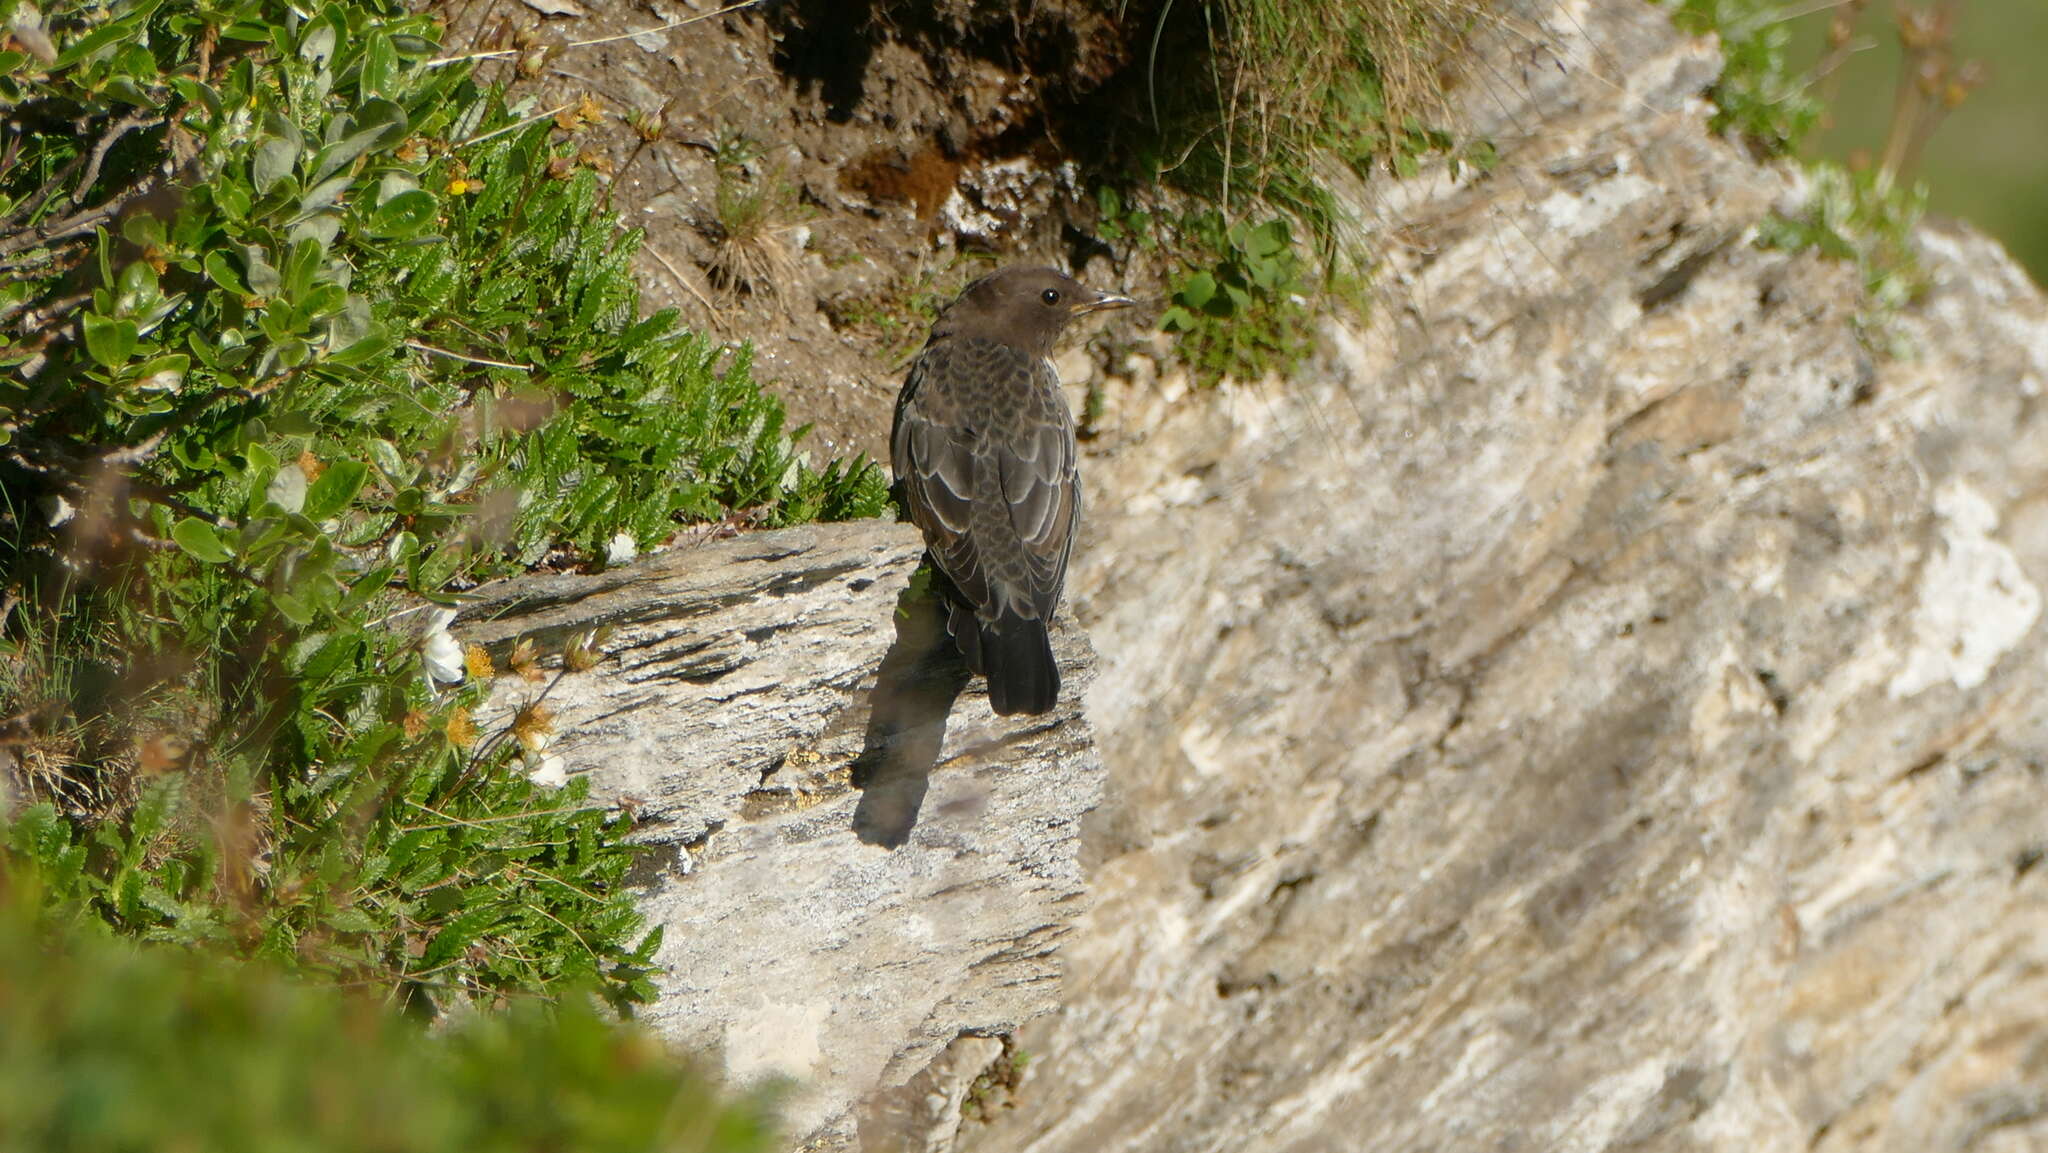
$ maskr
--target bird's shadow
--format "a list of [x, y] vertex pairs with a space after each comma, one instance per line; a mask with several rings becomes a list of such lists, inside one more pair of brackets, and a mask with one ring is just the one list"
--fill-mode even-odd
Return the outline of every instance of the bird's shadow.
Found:
[[950, 710], [972, 675], [946, 629], [946, 601], [925, 567], [898, 597], [895, 615], [896, 639], [879, 666], [863, 751], [852, 765], [852, 785], [863, 792], [853, 817], [853, 828], [860, 842], [894, 848], [906, 843], [916, 822], [928, 785], [929, 775], [941, 752]]

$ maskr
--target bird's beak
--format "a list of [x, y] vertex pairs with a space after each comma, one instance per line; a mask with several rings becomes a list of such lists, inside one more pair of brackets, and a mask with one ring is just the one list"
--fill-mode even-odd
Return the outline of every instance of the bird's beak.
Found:
[[1134, 299], [1126, 296], [1097, 292], [1093, 299], [1076, 307], [1074, 311], [1077, 315], [1132, 307], [1137, 303]]

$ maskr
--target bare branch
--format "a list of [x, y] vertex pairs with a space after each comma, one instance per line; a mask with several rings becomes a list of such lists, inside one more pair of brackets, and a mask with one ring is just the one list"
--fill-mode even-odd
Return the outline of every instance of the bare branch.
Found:
[[[119, 213], [129, 203], [153, 189], [158, 182], [158, 176], [151, 174], [98, 206], [11, 236], [0, 237], [0, 257], [11, 257], [18, 253], [35, 249], [49, 242], [86, 232]], [[0, 261], [0, 268], [13, 268], [19, 261]]]
[[164, 118], [132, 114], [117, 121], [109, 128], [92, 150], [85, 174], [72, 193], [70, 199], [73, 206], [77, 207], [98, 179], [105, 157], [120, 138], [136, 128], [153, 127], [162, 123]]

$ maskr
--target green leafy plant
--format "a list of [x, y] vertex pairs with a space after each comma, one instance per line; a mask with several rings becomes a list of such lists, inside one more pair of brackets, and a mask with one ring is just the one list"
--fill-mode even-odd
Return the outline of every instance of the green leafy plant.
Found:
[[[1428, 159], [1441, 156], [1453, 172], [1490, 169], [1496, 156], [1489, 142], [1460, 139], [1432, 123], [1444, 119], [1439, 64], [1463, 41], [1476, 9], [1439, 0], [1382, 0], [1335, 6], [1293, 0], [1210, 0], [1193, 8], [1119, 6], [1123, 19], [1150, 21], [1145, 100], [1148, 117], [1127, 183], [1098, 190], [1098, 233], [1113, 247], [1164, 249], [1181, 268], [1161, 328], [1181, 335], [1180, 348], [1200, 381], [1288, 372], [1310, 348], [1309, 312], [1332, 301], [1357, 304], [1365, 257], [1339, 241], [1351, 211], [1331, 189], [1332, 170], [1363, 180], [1416, 176]], [[1161, 228], [1175, 196], [1200, 204], [1177, 227]], [[1218, 218], [1246, 222], [1227, 229]]]
[[1159, 180], [1214, 202], [1227, 215], [1262, 210], [1287, 216], [1305, 231], [1301, 236], [1326, 262], [1332, 257], [1341, 209], [1315, 165], [1333, 161], [1368, 179], [1376, 162], [1406, 168], [1420, 152], [1447, 149], [1450, 135], [1422, 127], [1443, 119], [1440, 64], [1462, 43], [1474, 16], [1474, 6], [1437, 0], [1380, 0], [1335, 6], [1303, 0], [1209, 0], [1197, 5], [1116, 5], [1126, 26], [1145, 29], [1143, 113], [1152, 136], [1139, 147], [1142, 180]]
[[0, 1148], [91, 1153], [169, 1149], [343, 1151], [527, 1150], [746, 1153], [774, 1148], [767, 1099], [757, 1094], [727, 1104], [707, 1077], [674, 1061], [652, 1036], [605, 1020], [584, 998], [570, 997], [550, 1012], [528, 1003], [462, 1020], [432, 1036], [364, 994], [311, 989], [286, 980], [271, 966], [228, 962], [206, 954], [113, 940], [102, 932], [39, 921], [37, 910], [50, 907], [38, 870], [0, 865]]
[[1111, 245], [1129, 247], [1148, 252], [1155, 250], [1160, 242], [1153, 212], [1133, 204], [1127, 204], [1124, 195], [1113, 186], [1105, 185], [1097, 188], [1097, 233]]
[[1880, 171], [1855, 171], [1825, 160], [1808, 166], [1809, 193], [1797, 213], [1771, 216], [1761, 225], [1758, 241], [1763, 247], [1790, 251], [1813, 250], [1825, 256], [1853, 263], [1861, 273], [1865, 301], [1857, 323], [1867, 339], [1883, 339], [1888, 318], [1926, 292], [1927, 281], [1913, 246], [1912, 234], [1924, 213], [1927, 193], [1923, 185], [1885, 187]]
[[1184, 222], [1184, 235], [1210, 256], [1176, 281], [1171, 304], [1160, 320], [1162, 330], [1180, 335], [1180, 351], [1201, 383], [1213, 385], [1223, 378], [1255, 379], [1270, 371], [1284, 371], [1307, 353], [1312, 341], [1312, 317], [1303, 294], [1308, 290], [1301, 259], [1284, 219], [1227, 225], [1214, 213], [1202, 213]]
[[1795, 153], [1820, 118], [1823, 103], [1813, 94], [1810, 75], [1791, 63], [1793, 35], [1781, 0], [1659, 0], [1671, 13], [1675, 24], [1690, 35], [1717, 35], [1724, 58], [1723, 71], [1710, 94], [1716, 106], [1713, 129], [1737, 135], [1767, 155]]
[[646, 998], [652, 950], [623, 891], [626, 819], [591, 809], [580, 786], [553, 791], [526, 779], [549, 722], [536, 704], [500, 733], [475, 731], [483, 675], [452, 668], [430, 611], [481, 579], [535, 565], [588, 566], [662, 542], [683, 523], [743, 513], [761, 523], [877, 513], [887, 500], [879, 472], [862, 460], [811, 468], [776, 401], [751, 381], [748, 358], [680, 329], [673, 314], [640, 315], [629, 265], [637, 240], [603, 210], [598, 182], [559, 138], [585, 119], [477, 86], [462, 61], [440, 57], [434, 21], [385, 0], [292, 7], [279, 0], [72, 0], [5, 11], [23, 51], [0, 51], [0, 102], [14, 131], [0, 176], [0, 433], [1, 711], [22, 721], [13, 791], [27, 806], [5, 851], [49, 872], [48, 897], [126, 932], [262, 956], [329, 980], [378, 987], [416, 1009], [595, 986], [617, 1006]]
[[[1927, 190], [1912, 179], [1918, 160], [1938, 126], [1985, 80], [1981, 64], [1955, 57], [1956, 4], [1901, 4], [1895, 10], [1901, 58], [1888, 129], [1877, 161], [1858, 160], [1853, 167], [1825, 160], [1806, 163], [1808, 198], [1798, 210], [1767, 220], [1758, 234], [1761, 246], [1790, 251], [1808, 250], [1857, 264], [1866, 293], [1857, 322], [1866, 339], [1898, 352], [1888, 320], [1927, 288], [1911, 238], [1927, 203]], [[1679, 27], [1695, 34], [1715, 33], [1721, 40], [1726, 65], [1715, 90], [1717, 129], [1738, 134], [1767, 155], [1794, 153], [1821, 116], [1841, 67], [1860, 42], [1857, 33], [1870, 7], [1869, 0], [1845, 0], [1828, 11], [1821, 58], [1809, 69], [1795, 70], [1789, 60], [1794, 12], [1780, 0], [1664, 0]]]

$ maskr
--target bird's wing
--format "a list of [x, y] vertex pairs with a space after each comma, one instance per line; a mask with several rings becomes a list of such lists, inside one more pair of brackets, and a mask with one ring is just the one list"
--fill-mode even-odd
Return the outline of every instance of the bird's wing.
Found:
[[1079, 516], [1080, 494], [1073, 423], [1052, 366], [1041, 359], [1032, 364], [1034, 409], [1013, 435], [998, 440], [994, 453], [1004, 502], [1022, 550], [1025, 596], [1038, 619], [1049, 619], [1060, 596]]
[[971, 338], [934, 342], [913, 366], [898, 407], [891, 458], [912, 514], [937, 562], [962, 596], [986, 618], [1007, 614], [1048, 621], [1061, 594], [1080, 504], [1073, 422], [1050, 364], [1002, 343]]
[[969, 603], [983, 607], [990, 603], [989, 590], [973, 538], [976, 434], [961, 403], [962, 391], [947, 382], [970, 368], [949, 341], [931, 344], [913, 364], [898, 406], [892, 443], [892, 467], [901, 484], [912, 516], [941, 570]]

